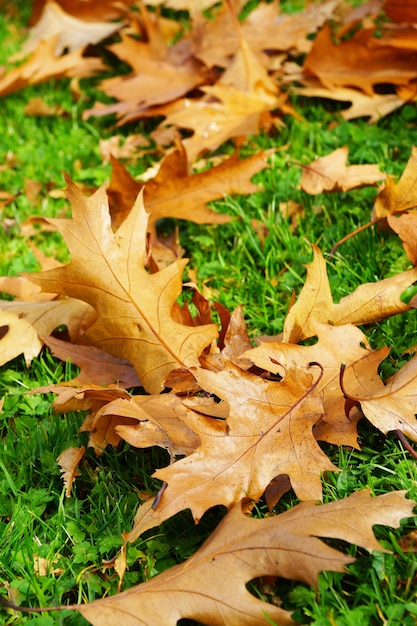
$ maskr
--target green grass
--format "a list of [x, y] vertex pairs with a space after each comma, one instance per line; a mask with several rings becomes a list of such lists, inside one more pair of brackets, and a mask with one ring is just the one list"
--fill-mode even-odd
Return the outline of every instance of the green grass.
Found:
[[[77, 432], [84, 416], [78, 414], [54, 415], [50, 397], [28, 394], [36, 386], [71, 379], [75, 369], [54, 360], [45, 350], [28, 370], [20, 358], [0, 368], [0, 387], [5, 403], [0, 418], [0, 584], [10, 584], [18, 603], [35, 606], [88, 601], [117, 593], [118, 575], [102, 563], [117, 555], [122, 532], [130, 529], [142, 490], [157, 492], [160, 484], [149, 475], [168, 461], [164, 452], [157, 449], [138, 451], [124, 444], [98, 458], [89, 450], [71, 498], [66, 498], [55, 458], [68, 446], [86, 444], [86, 436]], [[342, 105], [299, 98], [293, 102], [307, 122], [286, 117], [286, 126], [273, 137], [261, 136], [249, 139], [242, 154], [289, 143], [289, 150], [275, 152], [269, 169], [255, 176], [265, 190], [250, 197], [233, 197], [212, 204], [217, 210], [229, 213], [236, 220], [220, 227], [180, 223], [180, 239], [200, 280], [229, 310], [242, 303], [250, 335], [281, 333], [292, 292], [299, 293], [305, 277], [304, 265], [312, 259], [310, 243], [317, 243], [326, 256], [337, 241], [370, 218], [375, 189], [365, 189], [343, 194], [309, 196], [298, 189], [301, 171], [297, 163], [304, 164], [343, 145], [350, 145], [350, 163], [379, 163], [383, 171], [399, 175], [408, 159], [417, 123], [417, 108], [410, 104], [371, 127], [363, 120], [344, 122], [337, 114]], [[86, 100], [73, 104], [67, 80], [28, 88], [1, 101], [0, 134], [5, 140], [2, 155], [11, 152], [16, 156], [17, 168], [1, 171], [0, 188], [15, 193], [23, 189], [27, 178], [43, 183], [39, 201], [33, 206], [23, 193], [3, 211], [2, 220], [11, 220], [10, 230], [0, 235], [1, 274], [37, 270], [36, 260], [19, 232], [19, 223], [32, 214], [53, 216], [68, 209], [65, 202], [49, 197], [48, 187], [64, 187], [63, 169], [76, 181], [95, 186], [109, 178], [110, 168], [102, 165], [98, 147], [98, 137], [110, 137], [112, 120], [82, 121], [81, 112], [92, 103]], [[416, 519], [409, 519], [397, 530], [377, 527], [376, 534], [391, 552], [370, 554], [351, 545], [342, 547], [358, 558], [345, 575], [322, 573], [317, 591], [298, 583], [280, 580], [277, 592], [283, 603], [301, 622], [322, 626], [378, 625], [407, 626], [417, 623], [417, 558], [414, 552], [404, 553], [397, 543], [401, 535], [416, 528]], [[360, 452], [322, 444], [326, 452], [341, 471], [328, 476], [324, 484], [324, 501], [336, 500], [366, 486], [375, 494], [406, 488], [410, 498], [417, 499], [417, 465], [394, 436], [385, 437], [363, 419], [360, 425]], [[123, 588], [131, 587], [192, 555], [224, 515], [222, 507], [207, 512], [196, 528], [187, 512], [176, 516], [127, 547], [128, 568]], [[395, 234], [372, 227], [345, 243], [328, 263], [330, 282], [336, 302], [361, 284], [394, 275], [410, 265]], [[417, 317], [414, 311], [364, 329], [373, 347], [389, 345], [392, 352], [381, 368], [388, 377], [406, 361], [405, 350], [417, 343]], [[0, 613], [0, 624], [51, 626], [60, 624], [79, 626], [87, 623], [80, 615], [65, 612], [30, 616], [9, 611]], [[24, 105], [34, 96], [41, 96], [50, 104], [61, 104], [70, 114], [64, 118], [32, 118], [23, 114]], [[305, 214], [294, 233], [279, 211], [279, 203], [292, 199], [303, 204]], [[67, 254], [56, 235], [39, 235], [35, 241], [43, 250], [64, 260]], [[250, 219], [263, 220], [269, 233], [262, 244], [255, 234]], [[34, 570], [34, 556], [48, 560], [50, 575], [38, 576]], [[276, 513], [297, 502], [291, 492], [276, 506]], [[147, 168], [147, 160], [129, 168], [134, 175]], [[94, 98], [94, 80], [84, 81], [89, 97]], [[4, 62], [13, 48], [13, 41], [1, 51]], [[139, 132], [140, 124], [120, 130]], [[259, 515], [267, 512], [264, 503], [258, 503]], [[1, 33], [6, 33], [8, 24], [0, 19]]]

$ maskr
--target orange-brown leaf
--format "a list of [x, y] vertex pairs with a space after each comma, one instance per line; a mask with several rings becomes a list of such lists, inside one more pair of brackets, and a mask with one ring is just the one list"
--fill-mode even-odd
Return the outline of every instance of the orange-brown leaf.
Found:
[[86, 335], [91, 343], [115, 356], [126, 359], [132, 363], [145, 389], [152, 393], [160, 392], [171, 369], [198, 365], [198, 358], [203, 350], [217, 335], [216, 327], [212, 325], [191, 327], [174, 322], [172, 315], [172, 308], [182, 289], [182, 274], [186, 261], [178, 261], [158, 272], [150, 274], [145, 270], [147, 215], [140, 197], [129, 215], [115, 234], [112, 230], [107, 198], [104, 185], [89, 199], [69, 180], [68, 194], [73, 208], [73, 219], [51, 219], [63, 236], [71, 253], [71, 264], [41, 273], [30, 275], [30, 279], [47, 291], [78, 297], [91, 305], [97, 313], [97, 321], [91, 326]]
[[353, 558], [326, 544], [317, 537], [337, 538], [360, 546], [368, 550], [384, 550], [373, 534], [373, 525], [380, 524], [398, 527], [401, 519], [412, 515], [414, 503], [405, 499], [405, 492], [394, 492], [373, 498], [366, 489], [345, 499], [321, 505], [305, 502], [280, 515], [257, 519], [243, 515], [241, 503], [235, 505], [200, 549], [184, 563], [170, 568], [152, 579], [116, 596], [84, 605], [73, 605], [70, 609], [76, 609], [95, 626], [115, 626], [122, 621], [124, 626], [138, 626], [145, 623], [149, 626], [174, 626], [179, 619], [186, 617], [211, 626], [267, 626], [272, 620], [279, 626], [293, 624], [290, 613], [279, 607], [264, 603], [249, 593], [246, 586], [249, 581], [262, 576], [271, 576], [302, 581], [316, 587], [318, 583], [318, 574], [324, 570], [343, 572], [346, 565], [353, 562]]
[[392, 177], [388, 176], [385, 185], [379, 193], [375, 201], [373, 211], [373, 219], [385, 218], [389, 215], [406, 211], [417, 207], [417, 148], [413, 146], [411, 155], [403, 172], [399, 181], [396, 183]]
[[329, 154], [316, 160], [303, 168], [301, 182], [301, 189], [306, 192], [313, 195], [325, 192], [346, 191], [368, 185], [372, 185], [381, 180], [385, 179], [385, 174], [380, 171], [378, 165], [356, 165], [346, 166], [349, 148], [346, 146], [336, 150]]
[[58, 456], [57, 461], [61, 468], [62, 477], [66, 488], [66, 496], [70, 498], [71, 494], [72, 486], [76, 476], [80, 475], [78, 468], [78, 466], [85, 453], [85, 446], [78, 447], [72, 447], [68, 448]]

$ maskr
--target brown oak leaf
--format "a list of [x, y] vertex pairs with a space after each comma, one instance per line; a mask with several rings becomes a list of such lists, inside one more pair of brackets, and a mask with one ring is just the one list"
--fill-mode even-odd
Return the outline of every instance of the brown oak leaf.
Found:
[[321, 396], [316, 390], [317, 380], [320, 376], [320, 367], [312, 367], [308, 369], [291, 366], [286, 370], [284, 379], [279, 382], [265, 381], [228, 363], [225, 369], [217, 373], [200, 369], [195, 372], [196, 378], [202, 388], [209, 390], [229, 405], [229, 413], [226, 420], [206, 417], [200, 413], [189, 413], [182, 419], [200, 438], [201, 444], [197, 451], [185, 458], [155, 472], [154, 476], [168, 483], [154, 514], [155, 525], [184, 509], [190, 508], [195, 520], [199, 520], [204, 512], [214, 505], [221, 504], [229, 507], [246, 495], [257, 500], [273, 478], [280, 474], [288, 474], [293, 488], [300, 499], [320, 499], [322, 490], [321, 475], [323, 471], [336, 469], [319, 447], [312, 433], [313, 426], [323, 415]]
[[390, 431], [398, 430], [402, 432], [413, 440], [417, 441], [416, 397], [417, 393], [417, 360], [415, 356], [399, 370], [384, 384], [378, 373], [379, 364], [387, 355], [389, 349], [385, 348], [372, 354], [368, 358], [358, 362], [345, 371], [343, 379], [344, 392], [348, 398], [359, 403], [364, 414], [370, 422], [385, 434]]
[[116, 232], [112, 231], [106, 193], [104, 185], [90, 197], [86, 197], [68, 178], [68, 196], [72, 205], [73, 215], [71, 219], [51, 219], [64, 237], [71, 255], [71, 263], [62, 267], [37, 274], [30, 274], [30, 278], [44, 290], [80, 298], [92, 306], [97, 314], [97, 320], [88, 330], [85, 336], [91, 343], [115, 356], [126, 359], [132, 363], [145, 389], [151, 393], [160, 392], [170, 371], [176, 368], [198, 366], [198, 357], [217, 335], [217, 328], [213, 325], [189, 327], [173, 320], [172, 309], [182, 289], [182, 273], [187, 261], [180, 260], [158, 272], [150, 274], [145, 270], [147, 215], [140, 196], [128, 217]]
[[395, 48], [388, 46], [373, 46], [372, 42], [375, 34], [375, 28], [361, 28], [351, 37], [337, 44], [333, 43], [331, 28], [328, 22], [318, 34], [311, 50], [304, 61], [303, 70], [307, 73], [318, 77], [322, 84], [329, 89], [340, 87], [357, 87], [372, 96], [374, 92], [374, 85], [385, 83], [400, 85], [406, 84], [417, 77], [417, 51]]
[[349, 150], [348, 146], [344, 146], [323, 157], [318, 159], [306, 166], [302, 166], [301, 189], [306, 192], [313, 195], [325, 192], [345, 191], [369, 185], [373, 185], [385, 178], [385, 174], [380, 171], [378, 165], [371, 165], [367, 164], [346, 166]]
[[322, 324], [316, 321], [314, 325], [318, 340], [316, 344], [309, 346], [280, 342], [263, 342], [257, 347], [247, 351], [244, 356], [249, 359], [257, 366], [274, 373], [282, 374], [283, 370], [294, 365], [301, 368], [307, 368], [309, 363], [318, 362], [323, 368], [323, 374], [317, 385], [317, 391], [323, 394], [324, 417], [316, 424], [313, 431], [316, 438], [337, 445], [346, 445], [358, 448], [356, 424], [361, 415], [357, 410], [351, 412], [348, 419], [345, 413], [345, 399], [339, 383], [340, 370], [342, 366], [349, 367], [368, 357], [371, 351], [367, 344], [367, 338], [357, 327], [350, 325], [335, 326]]
[[261, 576], [271, 576], [300, 581], [318, 587], [318, 573], [325, 570], [344, 572], [345, 566], [356, 560], [327, 545], [320, 538], [338, 538], [369, 550], [385, 550], [375, 538], [372, 528], [376, 523], [398, 527], [401, 519], [412, 515], [414, 503], [405, 499], [405, 492], [394, 492], [372, 498], [368, 490], [364, 490], [338, 501], [319, 505], [307, 501], [280, 515], [257, 519], [243, 514], [242, 508], [248, 509], [248, 505], [236, 504], [200, 549], [186, 561], [141, 584], [115, 596], [83, 605], [65, 606], [78, 611], [94, 626], [114, 626], [122, 622], [126, 626], [138, 626], [145, 623], [149, 626], [174, 626], [182, 618], [188, 618], [212, 626], [267, 626], [272, 620], [279, 626], [294, 624], [289, 611], [262, 601], [247, 591], [247, 582]]

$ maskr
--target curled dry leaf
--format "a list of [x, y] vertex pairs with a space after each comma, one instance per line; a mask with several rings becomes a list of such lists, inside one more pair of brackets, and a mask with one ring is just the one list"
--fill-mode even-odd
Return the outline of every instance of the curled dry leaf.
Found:
[[53, 337], [45, 337], [44, 342], [54, 356], [64, 361], [70, 359], [71, 363], [79, 367], [81, 371], [74, 379], [66, 382], [66, 385], [98, 385], [102, 386], [116, 384], [121, 388], [128, 388], [142, 386], [133, 367], [128, 361], [113, 356], [93, 346], [80, 345], [57, 339]]
[[124, 626], [138, 626], [145, 623], [149, 626], [173, 626], [183, 617], [214, 626], [267, 626], [271, 621], [280, 626], [294, 624], [290, 613], [279, 607], [263, 602], [250, 593], [246, 586], [249, 581], [262, 576], [271, 576], [301, 581], [317, 587], [319, 573], [324, 570], [342, 572], [354, 559], [325, 544], [318, 537], [341, 539], [369, 550], [385, 551], [375, 538], [372, 528], [376, 523], [398, 527], [401, 519], [412, 515], [414, 503], [406, 499], [403, 491], [374, 497], [366, 490], [355, 493], [346, 499], [321, 505], [305, 502], [278, 516], [256, 519], [243, 514], [241, 502], [235, 505], [200, 549], [184, 563], [173, 567], [144, 583], [118, 595], [84, 605], [65, 607], [77, 610], [94, 626], [117, 626], [122, 619]]
[[307, 97], [315, 97], [351, 103], [349, 108], [341, 110], [340, 114], [344, 120], [349, 120], [361, 117], [369, 117], [369, 123], [374, 123], [405, 104], [406, 99], [401, 97], [396, 93], [381, 94], [379, 93], [365, 93], [357, 89], [346, 87], [339, 87], [330, 89], [323, 87], [319, 81], [305, 80], [301, 79], [301, 82], [305, 83], [306, 87], [292, 87], [290, 92]]
[[66, 13], [60, 5], [53, 0], [48, 0], [43, 9], [43, 11], [38, 22], [30, 29], [28, 38], [23, 45], [22, 50], [23, 53], [33, 52], [42, 41], [54, 38], [55, 42], [54, 54], [59, 57], [66, 50], [73, 52], [90, 44], [95, 44], [116, 32], [120, 27], [122, 23], [108, 22], [87, 22], [83, 20]]
[[380, 219], [396, 213], [400, 213], [417, 207], [417, 148], [413, 146], [410, 158], [397, 184], [392, 177], [388, 176], [385, 185], [381, 190], [375, 200], [372, 217], [375, 219]]
[[113, 226], [119, 226], [129, 213], [139, 192], [144, 188], [144, 202], [149, 215], [148, 227], [155, 240], [155, 223], [162, 218], [184, 219], [198, 223], [222, 224], [231, 220], [230, 216], [218, 213], [208, 206], [207, 203], [231, 194], [251, 194], [260, 190], [259, 186], [251, 182], [251, 177], [269, 166], [267, 160], [271, 152], [263, 151], [245, 159], [240, 159], [236, 153], [218, 165], [201, 172], [190, 174], [185, 150], [182, 144], [178, 143], [176, 150], [163, 159], [157, 175], [145, 184], [136, 181], [117, 159], [112, 158], [112, 176], [108, 192]]
[[351, 37], [337, 44], [333, 43], [331, 28], [328, 22], [318, 34], [311, 50], [304, 61], [303, 70], [308, 74], [317, 76], [323, 85], [329, 89], [340, 87], [356, 87], [362, 90], [370, 96], [374, 94], [373, 86], [383, 83], [398, 85], [406, 84], [417, 77], [417, 51], [413, 51], [385, 46], [372, 46], [375, 28], [361, 28]]
[[53, 78], [56, 79], [64, 77], [75, 77], [79, 78], [92, 76], [98, 72], [103, 71], [106, 67], [101, 59], [84, 57], [82, 48], [77, 49], [75, 52], [69, 53], [60, 57], [54, 54], [55, 45], [55, 38], [44, 40], [39, 43], [35, 50], [23, 64], [10, 70], [0, 78], [0, 96], [4, 96], [17, 91], [28, 85], [38, 84], [44, 82]]
[[78, 466], [85, 453], [85, 446], [78, 447], [72, 447], [68, 448], [57, 457], [57, 462], [61, 468], [62, 477], [66, 488], [66, 496], [70, 498], [72, 486], [76, 476], [80, 475], [78, 468]]
[[417, 211], [411, 211], [399, 216], [389, 215], [387, 219], [390, 227], [400, 238], [403, 244], [404, 249], [409, 259], [410, 259], [414, 266], [417, 266]]
[[318, 159], [306, 166], [302, 166], [301, 190], [313, 195], [325, 192], [345, 191], [369, 185], [373, 185], [377, 182], [385, 179], [385, 174], [380, 171], [378, 165], [346, 165], [349, 150], [348, 146], [344, 146], [323, 157]]
[[178, 261], [158, 272], [150, 274], [144, 269], [147, 256], [146, 246], [147, 214], [140, 196], [131, 212], [116, 233], [112, 232], [107, 198], [104, 185], [89, 199], [68, 179], [68, 194], [73, 210], [72, 219], [51, 219], [64, 237], [71, 255], [71, 263], [60, 268], [30, 275], [30, 279], [47, 291], [80, 298], [94, 308], [97, 314], [97, 321], [90, 327], [85, 336], [88, 341], [116, 356], [126, 359], [132, 363], [145, 389], [151, 393], [160, 392], [170, 371], [177, 368], [197, 366], [199, 356], [217, 335], [217, 328], [213, 325], [191, 327], [177, 323], [172, 317], [171, 311], [182, 287], [182, 273], [187, 261]]

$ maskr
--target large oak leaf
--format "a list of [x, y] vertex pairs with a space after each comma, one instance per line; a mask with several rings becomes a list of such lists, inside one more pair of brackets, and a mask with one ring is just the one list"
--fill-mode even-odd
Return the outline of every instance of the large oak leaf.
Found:
[[72, 205], [73, 215], [71, 219], [51, 219], [64, 238], [71, 254], [71, 263], [62, 267], [37, 274], [31, 274], [30, 279], [47, 291], [68, 295], [82, 299], [94, 308], [98, 317], [87, 333], [90, 342], [116, 356], [129, 360], [133, 365], [145, 389], [151, 393], [160, 392], [169, 373], [174, 368], [198, 366], [198, 358], [202, 351], [218, 335], [214, 325], [189, 327], [173, 320], [172, 309], [182, 289], [182, 272], [187, 261], [182, 259], [155, 274], [149, 274], [145, 269], [147, 216], [141, 197], [137, 200], [129, 216], [114, 234], [112, 230], [106, 193], [103, 185], [92, 197], [87, 197], [68, 179], [68, 196]]
[[295, 366], [287, 368], [284, 379], [279, 382], [265, 381], [228, 363], [225, 370], [217, 373], [200, 369], [194, 374], [202, 388], [210, 391], [228, 404], [229, 412], [227, 419], [216, 419], [191, 411], [183, 417], [184, 421], [200, 438], [201, 444], [197, 451], [186, 458], [156, 471], [154, 476], [169, 483], [154, 513], [155, 524], [188, 507], [197, 521], [209, 507], [221, 504], [229, 507], [246, 495], [257, 500], [272, 479], [279, 474], [287, 474], [298, 497], [305, 500], [322, 498], [321, 473], [327, 470], [331, 471], [336, 469], [319, 447], [312, 433], [313, 426], [323, 415], [321, 396], [316, 390], [316, 383], [320, 375], [320, 367], [311, 367], [309, 371]]
[[373, 498], [366, 489], [356, 493], [345, 499], [321, 505], [310, 502], [301, 503], [283, 514], [262, 519], [255, 519], [242, 514], [242, 504], [235, 505], [200, 549], [184, 563], [173, 567], [152, 579], [116, 596], [84, 605], [72, 605], [71, 609], [76, 609], [95, 626], [141, 626], [175, 626], [180, 618], [189, 618], [211, 626], [267, 626], [271, 621], [280, 626], [293, 624], [290, 613], [279, 607], [265, 603], [249, 593], [245, 585], [252, 579], [267, 575], [302, 581], [317, 587], [319, 573], [324, 570], [343, 572], [346, 565], [356, 560], [322, 542], [318, 537], [337, 538], [360, 546], [368, 550], [384, 550], [373, 535], [372, 527], [375, 523], [398, 527], [401, 519], [411, 515], [415, 503], [405, 499], [404, 492], [394, 492]]
[[345, 398], [339, 383], [340, 370], [343, 364], [348, 367], [366, 359], [372, 351], [362, 346], [368, 344], [365, 335], [357, 328], [351, 325], [335, 326], [322, 324], [315, 322], [316, 333], [318, 340], [316, 344], [309, 346], [280, 342], [263, 342], [257, 347], [247, 351], [244, 356], [248, 358], [256, 365], [268, 371], [281, 374], [283, 369], [296, 365], [301, 368], [307, 368], [309, 363], [318, 361], [323, 368], [323, 374], [317, 386], [317, 390], [323, 394], [324, 417], [315, 425], [314, 432], [317, 439], [338, 445], [346, 445], [358, 448], [356, 424], [361, 415], [358, 411], [352, 411], [348, 419], [345, 413]]

